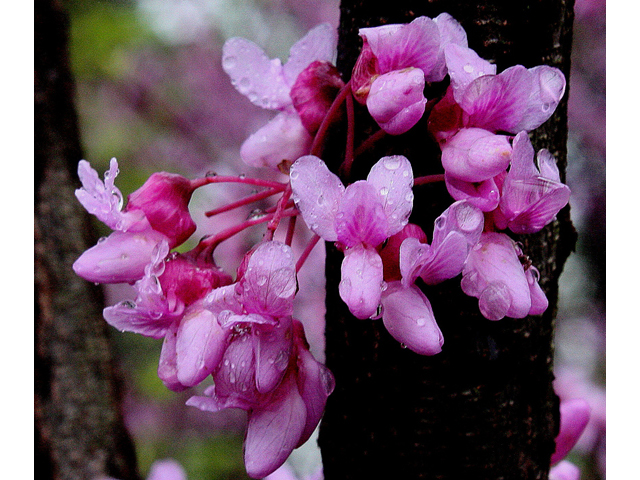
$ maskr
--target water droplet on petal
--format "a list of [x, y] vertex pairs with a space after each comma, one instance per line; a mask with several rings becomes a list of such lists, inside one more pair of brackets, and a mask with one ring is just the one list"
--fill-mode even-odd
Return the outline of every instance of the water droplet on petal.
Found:
[[473, 73], [474, 71], [474, 69], [472, 65], [470, 64], [466, 64], [463, 68], [463, 70], [467, 73]]
[[265, 285], [267, 281], [267, 277], [265, 276], [259, 276], [256, 281], [257, 285], [259, 286], [263, 286]]
[[249, 88], [251, 82], [250, 81], [248, 77], [242, 77], [239, 82], [239, 86], [243, 89]]
[[389, 191], [389, 188], [385, 187], [382, 187], [380, 190], [380, 194], [384, 196], [388, 195]]
[[551, 106], [549, 103], [544, 103], [542, 106], [542, 111], [546, 113], [547, 112], [550, 110]]
[[396, 170], [400, 167], [401, 163], [400, 157], [396, 156], [393, 156], [389, 157], [385, 157], [383, 160], [383, 165], [389, 170]]
[[234, 56], [227, 56], [223, 58], [223, 67], [225, 70], [234, 68], [236, 66], [237, 62], [237, 58]]
[[426, 324], [426, 320], [423, 318], [418, 318], [416, 321], [417, 326], [421, 327], [425, 325]]

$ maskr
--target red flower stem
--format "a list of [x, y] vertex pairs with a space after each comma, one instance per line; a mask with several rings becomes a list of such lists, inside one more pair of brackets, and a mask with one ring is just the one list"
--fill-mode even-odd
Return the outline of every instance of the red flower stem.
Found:
[[[276, 211], [277, 207], [278, 206], [274, 206], [270, 207], [263, 212], [267, 213], [273, 213]], [[294, 207], [294, 203], [293, 200], [289, 200], [285, 207], [286, 208], [292, 208]]]
[[354, 148], [355, 126], [355, 120], [353, 99], [353, 95], [348, 95], [346, 99], [347, 115], [347, 131], [345, 153], [345, 158], [343, 163], [340, 168], [342, 176], [346, 179], [350, 178], [351, 169], [354, 159]]
[[340, 108], [347, 96], [351, 95], [351, 91], [350, 82], [348, 82], [339, 92], [324, 118], [315, 136], [310, 150], [310, 154], [320, 157], [322, 153], [327, 132], [331, 124], [339, 117], [338, 114]]
[[239, 176], [220, 176], [216, 175], [214, 176], [209, 176], [197, 179], [191, 181], [191, 186], [195, 189], [213, 183], [239, 183], [262, 187], [272, 188], [278, 191], [282, 191], [286, 188], [288, 184], [278, 182]]
[[[212, 251], [223, 241], [228, 239], [240, 232], [248, 228], [261, 223], [265, 223], [271, 221], [275, 215], [275, 213], [267, 214], [258, 218], [247, 220], [244, 222], [220, 232], [214, 236], [203, 239], [197, 247], [202, 250], [208, 247]], [[297, 216], [300, 213], [296, 210], [288, 210], [280, 213], [281, 217]]]
[[261, 192], [257, 193], [232, 203], [223, 206], [216, 209], [205, 212], [205, 217], [211, 217], [240, 207], [269, 197], [280, 192], [281, 191], [272, 188]]
[[417, 186], [444, 181], [444, 174], [437, 174], [435, 175], [430, 175], [426, 176], [418, 177], [414, 179], [414, 186]]
[[287, 232], [285, 240], [285, 244], [289, 246], [293, 245], [292, 244], [293, 238], [295, 231], [296, 221], [298, 217], [296, 216], [292, 216], [289, 220]]
[[386, 134], [385, 130], [380, 129], [373, 134], [368, 138], [355, 150], [354, 157], [358, 158], [357, 157], [368, 150], [374, 146], [376, 142], [383, 138]]
[[267, 232], [265, 235], [265, 239], [268, 241], [272, 240], [275, 232], [279, 224], [282, 217], [282, 214], [292, 194], [291, 184], [289, 183], [285, 189], [281, 197], [277, 203], [275, 212], [272, 218], [267, 227]]
[[305, 262], [313, 249], [320, 239], [320, 235], [314, 234], [314, 235], [307, 245], [304, 251], [303, 251], [296, 264], [296, 273], [298, 272]]

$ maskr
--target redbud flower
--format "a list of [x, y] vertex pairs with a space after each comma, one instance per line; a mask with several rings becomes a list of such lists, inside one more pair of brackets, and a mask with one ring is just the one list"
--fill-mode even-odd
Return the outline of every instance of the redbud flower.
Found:
[[384, 157], [373, 166], [366, 180], [358, 181], [345, 188], [337, 176], [330, 172], [322, 160], [313, 156], [305, 156], [297, 160], [291, 167], [290, 174], [293, 198], [306, 223], [312, 231], [327, 241], [334, 241], [345, 250], [345, 257], [341, 268], [342, 278], [339, 288], [340, 294], [354, 316], [363, 319], [374, 315], [379, 305], [383, 275], [382, 261], [376, 249], [386, 239], [399, 231], [407, 224], [413, 203], [413, 175], [410, 163], [405, 157], [399, 156]]

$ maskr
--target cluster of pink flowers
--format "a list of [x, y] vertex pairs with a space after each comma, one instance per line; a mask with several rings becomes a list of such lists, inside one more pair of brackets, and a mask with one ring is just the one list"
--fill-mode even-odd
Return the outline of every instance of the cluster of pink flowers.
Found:
[[[461, 290], [479, 300], [480, 311], [488, 320], [542, 314], [549, 304], [538, 283], [538, 272], [506, 230], [519, 234], [538, 232], [568, 203], [569, 188], [561, 182], [554, 159], [547, 150], [539, 151], [536, 164], [528, 134], [552, 115], [564, 92], [565, 78], [557, 68], [514, 66], [500, 73], [468, 47], [465, 29], [446, 12], [433, 19], [421, 16], [410, 23], [361, 29], [363, 47], [350, 80], [345, 84], [332, 62], [337, 42], [336, 32], [328, 25], [317, 26], [291, 48], [288, 62], [268, 58], [259, 46], [237, 37], [226, 42], [221, 62], [236, 89], [256, 105], [279, 113], [245, 141], [239, 154], [248, 165], [273, 168], [289, 176], [284, 184], [255, 178], [210, 176], [192, 180], [168, 173], [156, 173], [125, 201], [114, 183], [118, 166], [114, 158], [102, 181], [85, 160], [78, 169], [83, 186], [76, 194], [82, 204], [115, 232], [81, 255], [73, 267], [80, 276], [97, 283], [132, 283], [138, 298], [106, 308], [103, 316], [113, 327], [164, 340], [157, 373], [167, 387], [178, 392], [213, 377], [213, 385], [187, 403], [208, 412], [237, 407], [248, 412], [244, 461], [249, 475], [258, 478], [276, 471], [292, 451], [308, 439], [319, 422], [334, 384], [332, 373], [311, 355], [302, 324], [292, 317], [297, 287], [296, 273], [319, 238], [333, 243], [344, 253], [338, 294], [357, 319], [382, 319], [387, 331], [402, 345], [423, 356], [440, 353], [444, 343], [431, 303], [416, 281], [430, 286], [461, 275]], [[416, 127], [427, 130], [441, 147], [443, 175], [414, 178], [412, 163], [431, 160], [394, 155], [383, 157], [371, 167], [367, 178], [346, 185], [320, 158], [328, 127], [346, 114], [349, 133], [353, 131], [353, 100], [364, 106], [385, 134], [400, 135]], [[264, 190], [207, 213], [213, 215], [277, 195], [278, 201], [261, 216], [240, 222], [237, 226], [204, 238], [190, 252], [175, 252], [197, 229], [189, 211], [189, 200], [197, 187], [222, 182], [246, 183]], [[434, 222], [431, 244], [422, 228], [409, 222], [414, 204], [414, 189], [435, 181], [444, 181], [454, 201]], [[265, 238], [245, 254], [234, 279], [214, 264], [215, 246], [245, 228], [267, 222]], [[296, 261], [291, 246], [298, 214], [315, 236]], [[426, 123], [425, 84], [450, 80], [446, 94], [433, 100]], [[348, 134], [341, 172], [349, 172], [355, 156], [352, 134]], [[289, 218], [284, 242], [274, 241], [274, 232]]]

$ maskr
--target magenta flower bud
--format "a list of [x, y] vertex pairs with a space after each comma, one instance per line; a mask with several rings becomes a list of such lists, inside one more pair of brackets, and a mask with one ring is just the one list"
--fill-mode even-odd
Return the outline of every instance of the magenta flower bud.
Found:
[[302, 123], [308, 132], [312, 134], [316, 133], [339, 91], [344, 85], [337, 68], [327, 61], [314, 61], [304, 70], [298, 76], [290, 91], [291, 100], [299, 116]]
[[409, 68], [403, 70], [393, 71], [380, 76], [373, 81], [366, 103], [369, 112], [384, 131], [393, 135], [398, 135], [404, 133], [413, 127], [422, 117], [425, 111], [426, 99], [423, 94], [425, 83], [425, 79], [423, 71], [417, 68]]
[[183, 243], [196, 231], [196, 225], [190, 215], [188, 207], [194, 188], [189, 180], [179, 175], [164, 172], [155, 173], [137, 190], [129, 195], [126, 211], [142, 210], [147, 218], [153, 229], [166, 235], [169, 239], [170, 249]]
[[442, 164], [448, 175], [467, 182], [481, 182], [496, 176], [508, 168], [511, 158], [512, 148], [506, 136], [494, 134], [486, 130], [478, 128], [463, 128], [442, 147]]

